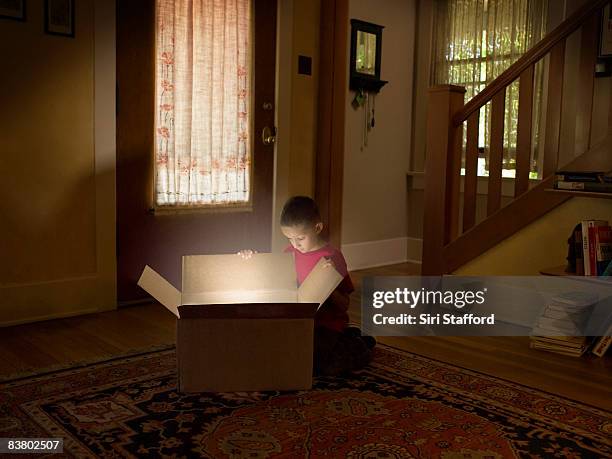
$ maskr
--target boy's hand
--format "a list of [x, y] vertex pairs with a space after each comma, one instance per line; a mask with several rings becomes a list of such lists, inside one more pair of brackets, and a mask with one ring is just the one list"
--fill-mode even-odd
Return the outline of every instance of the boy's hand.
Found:
[[259, 253], [255, 250], [248, 249], [244, 249], [238, 252], [237, 251], [237, 255], [241, 257], [242, 259], [246, 260], [250, 259], [253, 255]]
[[329, 268], [331, 267], [335, 268], [335, 264], [333, 263], [332, 259], [328, 257], [324, 257], [323, 267], [325, 268]]

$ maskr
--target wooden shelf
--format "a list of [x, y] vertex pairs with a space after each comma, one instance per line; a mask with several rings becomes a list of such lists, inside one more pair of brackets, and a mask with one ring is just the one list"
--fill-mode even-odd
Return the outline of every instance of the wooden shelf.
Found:
[[565, 271], [566, 266], [563, 265], [559, 266], [551, 267], [543, 269], [540, 270], [540, 274], [544, 275], [553, 276], [570, 276], [574, 274], [570, 273], [569, 273]]
[[551, 267], [539, 270], [540, 274], [550, 276], [571, 276], [573, 280], [578, 280], [588, 282], [603, 284], [612, 285], [612, 276], [581, 276], [574, 273], [569, 273], [565, 271], [565, 265]]
[[545, 191], [559, 194], [563, 194], [575, 197], [601, 198], [608, 199], [612, 199], [612, 193], [608, 192], [591, 192], [571, 190], [548, 189]]

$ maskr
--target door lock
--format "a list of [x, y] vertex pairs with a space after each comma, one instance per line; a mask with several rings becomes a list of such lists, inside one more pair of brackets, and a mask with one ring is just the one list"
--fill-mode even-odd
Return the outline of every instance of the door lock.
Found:
[[263, 144], [267, 146], [272, 145], [275, 143], [276, 137], [276, 129], [273, 125], [273, 127], [265, 126], [262, 131], [262, 140]]

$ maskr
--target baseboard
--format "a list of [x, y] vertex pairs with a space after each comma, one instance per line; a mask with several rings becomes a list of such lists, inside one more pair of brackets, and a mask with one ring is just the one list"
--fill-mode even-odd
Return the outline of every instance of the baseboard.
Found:
[[356, 243], [342, 245], [342, 251], [347, 262], [349, 271], [355, 270], [408, 262], [420, 263], [422, 246], [422, 240], [416, 238], [403, 237], [397, 238]]
[[422, 260], [423, 240], [420, 238], [407, 237], [407, 261], [412, 263], [421, 264]]
[[90, 309], [84, 309], [67, 312], [52, 313], [47, 315], [43, 315], [13, 320], [0, 321], [0, 328], [9, 327], [31, 323], [40, 322], [57, 319], [61, 319], [84, 315], [111, 311], [115, 308], [92, 308]]

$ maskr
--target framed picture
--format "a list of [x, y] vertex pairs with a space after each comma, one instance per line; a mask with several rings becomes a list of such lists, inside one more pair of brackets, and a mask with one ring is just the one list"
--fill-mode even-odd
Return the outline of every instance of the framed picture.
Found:
[[45, 0], [45, 32], [49, 34], [71, 37], [75, 37], [75, 26], [74, 22], [75, 14], [75, 0]]
[[0, 0], [0, 18], [16, 20], [21, 21], [25, 21], [26, 17], [26, 0]]
[[599, 57], [612, 57], [612, 10], [609, 3], [603, 10], [602, 15], [602, 21], [600, 35]]

